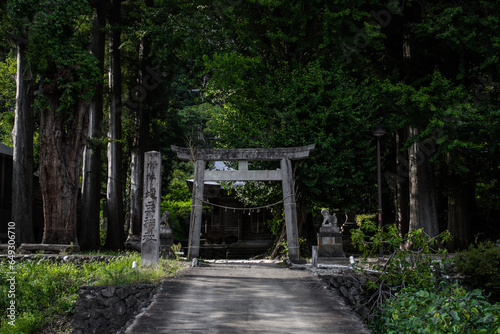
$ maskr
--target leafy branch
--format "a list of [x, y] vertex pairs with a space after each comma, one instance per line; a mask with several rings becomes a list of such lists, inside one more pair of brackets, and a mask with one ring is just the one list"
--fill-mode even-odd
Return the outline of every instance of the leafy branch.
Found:
[[[364, 221], [360, 228], [352, 231], [352, 242], [363, 254], [361, 261], [363, 268], [369, 268], [376, 271], [378, 278], [374, 281], [369, 281], [367, 288], [374, 292], [366, 304], [372, 305], [372, 312], [399, 291], [410, 286], [415, 288], [430, 289], [440, 280], [440, 268], [434, 264], [433, 257], [438, 257], [441, 262], [447, 258], [447, 251], [439, 246], [451, 239], [450, 233], [446, 231], [435, 237], [430, 237], [421, 228], [413, 231], [403, 237], [395, 225], [390, 225], [380, 229], [375, 221]], [[379, 258], [378, 262], [369, 262], [369, 258], [377, 257], [381, 251], [386, 254], [383, 259]]]

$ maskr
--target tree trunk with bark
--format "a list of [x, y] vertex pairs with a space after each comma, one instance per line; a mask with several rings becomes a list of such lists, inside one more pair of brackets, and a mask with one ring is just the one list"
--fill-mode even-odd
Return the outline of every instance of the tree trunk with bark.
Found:
[[17, 86], [15, 116], [14, 128], [12, 133], [14, 146], [13, 153], [12, 199], [12, 219], [16, 224], [16, 244], [27, 243], [34, 243], [33, 218], [33, 140], [33, 85], [32, 78], [26, 58], [25, 53], [25, 45], [17, 45], [17, 71], [16, 82]]
[[106, 248], [111, 249], [119, 249], [123, 247], [124, 243], [124, 228], [125, 224], [123, 204], [123, 188], [122, 184], [123, 178], [121, 165], [122, 163], [122, 144], [121, 146], [122, 133], [121, 110], [122, 112], [121, 89], [121, 57], [120, 53], [121, 33], [119, 26], [121, 13], [121, 0], [113, 0], [112, 4], [110, 20], [111, 29], [109, 65], [110, 67], [109, 77], [110, 99], [109, 127], [108, 160], [107, 204], [108, 208], [108, 223], [106, 241]]
[[52, 91], [46, 91], [50, 107], [40, 112], [40, 131], [39, 135], [40, 147], [40, 182], [43, 201], [44, 223], [44, 231], [42, 243], [47, 244], [78, 244], [76, 230], [77, 217], [76, 212], [81, 161], [86, 135], [88, 116], [88, 103], [82, 100], [77, 101], [70, 116], [58, 110], [60, 95]]
[[[100, 80], [97, 85], [94, 97], [90, 105], [89, 114], [89, 123], [87, 143], [84, 151], [83, 166], [82, 195], [81, 202], [82, 208], [81, 221], [78, 229], [78, 233], [81, 249], [86, 250], [97, 249], [100, 245], [100, 221], [101, 163], [102, 143], [101, 145], [102, 133], [103, 107], [103, 82]], [[106, 22], [106, 1], [97, 1], [93, 22], [93, 27], [91, 39], [91, 50], [99, 63], [99, 72], [102, 79], [104, 71], [105, 36], [104, 29]]]
[[[131, 175], [130, 196], [129, 229], [128, 239], [134, 236], [141, 236], [142, 230], [142, 206], [144, 163], [144, 154], [147, 148], [149, 140], [149, 112], [147, 108], [148, 94], [146, 87], [149, 87], [150, 76], [147, 72], [148, 58], [151, 43], [148, 37], [144, 36], [141, 40], [138, 50], [138, 66], [137, 85], [141, 88], [132, 90], [131, 103], [128, 104], [133, 108], [134, 114], [135, 131], [133, 143], [131, 150], [131, 160], [130, 171]], [[151, 5], [150, 1], [146, 1], [147, 6]]]
[[409, 168], [408, 161], [408, 150], [403, 150], [404, 144], [407, 138], [407, 133], [406, 129], [397, 130], [396, 139], [397, 156], [396, 161], [397, 168], [395, 196], [396, 222], [401, 235], [403, 237], [407, 235], [409, 230], [409, 185], [408, 176], [409, 178], [408, 169]]
[[452, 250], [463, 250], [467, 248], [471, 241], [470, 209], [472, 204], [474, 201], [474, 196], [473, 187], [467, 186], [462, 187], [455, 187], [452, 191], [448, 198], [448, 229], [453, 238], [449, 243], [448, 247]]
[[[450, 182], [450, 188], [448, 192], [448, 223], [447, 228], [452, 236], [452, 238], [447, 245], [450, 250], [455, 250], [466, 249], [469, 245], [471, 241], [471, 213], [473, 212], [475, 200], [474, 182], [465, 182], [464, 176], [453, 173], [449, 176]], [[448, 165], [451, 161], [451, 153], [448, 156]]]
[[[410, 213], [409, 232], [418, 229], [423, 228], [425, 233], [431, 237], [438, 236], [439, 232], [435, 195], [434, 172], [433, 166], [430, 160], [430, 152], [426, 147], [424, 143], [416, 139], [409, 149], [410, 205]], [[419, 135], [419, 130], [412, 127], [409, 130], [409, 137], [415, 137]]]

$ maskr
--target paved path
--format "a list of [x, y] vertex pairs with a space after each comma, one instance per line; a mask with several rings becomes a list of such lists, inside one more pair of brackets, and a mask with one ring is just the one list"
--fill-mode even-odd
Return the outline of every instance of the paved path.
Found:
[[291, 270], [273, 265], [261, 266], [253, 264], [212, 264], [207, 267], [199, 267], [188, 269], [182, 277], [164, 280], [162, 290], [156, 294], [153, 301], [145, 312], [141, 313], [124, 333], [130, 334], [195, 333], [245, 333], [353, 333], [358, 334], [371, 333], [356, 314], [348, 308], [342, 298], [334, 291], [325, 288], [321, 280], [308, 271], [302, 270]]

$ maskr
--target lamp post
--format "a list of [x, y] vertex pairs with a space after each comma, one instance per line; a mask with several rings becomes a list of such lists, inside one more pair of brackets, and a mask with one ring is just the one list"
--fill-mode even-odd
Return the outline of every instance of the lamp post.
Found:
[[[377, 137], [377, 167], [378, 189], [378, 220], [379, 228], [382, 229], [382, 203], [381, 180], [381, 161], [380, 138], [387, 133], [380, 127], [378, 127], [373, 133], [374, 136]], [[381, 246], [380, 251], [380, 256], [383, 256], [383, 249]]]

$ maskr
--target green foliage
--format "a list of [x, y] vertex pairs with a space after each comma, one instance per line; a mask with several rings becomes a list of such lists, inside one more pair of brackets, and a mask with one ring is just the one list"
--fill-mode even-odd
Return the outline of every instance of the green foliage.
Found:
[[310, 256], [311, 254], [310, 248], [306, 238], [299, 237], [298, 242], [299, 240], [299, 247], [300, 253], [302, 257]]
[[[232, 186], [233, 183], [231, 182], [229, 187], [225, 187], [229, 191], [234, 191], [237, 198], [247, 205], [255, 207], [264, 206], [274, 203], [276, 203], [282, 200], [282, 192], [281, 185], [276, 182], [271, 182], [252, 181], [248, 182], [245, 182], [245, 184], [236, 186]], [[257, 169], [252, 166], [251, 169]], [[273, 169], [271, 168], [263, 168], [266, 169]]]
[[367, 226], [374, 226], [372, 225], [376, 222], [377, 214], [359, 214], [361, 215], [356, 215], [355, 219], [356, 225], [360, 227]]
[[281, 239], [280, 241], [279, 239], [278, 245], [279, 249], [279, 253], [278, 257], [285, 258], [289, 257], [288, 256], [288, 244], [286, 240], [285, 239]]
[[0, 141], [5, 144], [12, 147], [13, 146], [12, 131], [14, 125], [15, 115], [14, 111], [6, 111], [0, 114]]
[[[176, 240], [182, 240], [187, 239], [189, 228], [189, 218], [190, 218], [192, 195], [186, 182], [186, 180], [192, 178], [194, 170], [192, 163], [186, 162], [181, 162], [173, 171], [169, 184], [166, 188], [168, 193], [162, 197], [161, 206], [161, 212], [168, 211], [170, 214], [168, 220], [170, 227]], [[213, 208], [211, 207], [204, 207], [204, 214]]]
[[24, 261], [16, 263], [13, 271], [5, 261], [0, 264], [0, 306], [2, 320], [7, 318], [7, 307], [11, 300], [8, 292], [11, 284], [6, 279], [11, 277], [11, 272], [15, 272], [15, 285], [16, 319], [14, 328], [3, 320], [0, 326], [0, 333], [36, 333], [53, 317], [64, 314], [71, 314], [74, 310], [75, 303], [79, 287], [85, 285], [98, 285], [107, 284], [112, 285], [146, 283], [159, 283], [166, 275], [174, 275], [179, 269], [178, 263], [162, 259], [159, 267], [151, 269], [132, 269], [132, 261], [140, 262], [140, 255], [136, 253], [125, 253], [111, 260], [107, 263], [95, 261], [79, 265], [71, 263], [54, 263], [43, 258], [37, 261]]
[[[375, 162], [374, 141], [370, 134], [380, 123], [391, 133], [412, 126], [422, 129], [422, 139], [431, 139], [434, 153], [433, 160], [439, 167], [439, 181], [447, 179], [448, 172], [461, 174], [472, 184], [479, 174], [482, 184], [490, 184], [492, 178], [497, 179], [498, 154], [498, 102], [497, 75], [499, 11], [490, 1], [463, 3], [407, 1], [403, 7], [396, 2], [358, 1], [346, 5], [344, 1], [317, 1], [312, 5], [297, 1], [250, 1], [211, 12], [212, 6], [202, 6], [205, 18], [197, 17], [213, 29], [204, 45], [198, 59], [210, 76], [205, 98], [224, 107], [206, 123], [210, 131], [216, 135], [218, 147], [267, 147], [296, 146], [316, 142], [317, 150], [297, 168], [297, 187], [308, 205], [329, 206], [333, 203], [341, 210], [372, 210], [375, 202]], [[392, 158], [387, 153], [394, 144], [392, 136], [385, 136], [383, 146], [383, 163]], [[438, 191], [445, 195], [451, 182], [438, 184]], [[410, 42], [407, 55], [403, 50], [406, 36]], [[353, 50], [346, 58], [346, 45], [350, 45]], [[383, 13], [384, 24], [375, 15]], [[220, 34], [218, 39], [212, 39], [214, 34]], [[216, 45], [210, 40], [219, 40]]]
[[186, 182], [186, 180], [192, 177], [194, 169], [192, 163], [182, 162], [173, 171], [168, 185], [166, 188], [168, 193], [162, 198], [161, 205], [161, 212], [168, 211], [170, 214], [168, 220], [170, 227], [176, 240], [182, 240], [186, 238], [188, 229], [188, 225], [191, 207], [191, 192]]
[[210, 145], [209, 141], [211, 134], [206, 132], [206, 125], [210, 118], [217, 114], [220, 107], [209, 103], [202, 103], [202, 104], [185, 107], [178, 111], [178, 115], [180, 118], [180, 122], [182, 126], [188, 142], [193, 144], [198, 147], [206, 147]]
[[15, 106], [16, 86], [16, 80], [15, 78], [17, 70], [17, 62], [15, 57], [11, 56], [4, 58], [6, 59], [0, 62], [0, 100], [1, 102], [0, 107], [0, 111], [4, 111], [8, 110], [13, 111]]
[[181, 243], [177, 243], [179, 244], [173, 244], [171, 247], [171, 249], [177, 261], [180, 257], [180, 254], [182, 247]]
[[374, 171], [375, 165], [373, 138], [365, 131], [375, 120], [370, 111], [376, 109], [371, 90], [362, 83], [345, 77], [341, 70], [331, 72], [318, 62], [312, 62], [292, 69], [284, 68], [274, 68], [270, 74], [249, 80], [247, 85], [253, 82], [252, 89], [246, 90], [233, 99], [233, 95], [225, 96], [226, 103], [217, 118], [212, 118], [208, 123], [211, 132], [217, 133], [217, 146], [222, 147], [282, 147], [299, 146], [316, 143], [316, 149], [309, 159], [299, 162], [295, 171], [296, 185], [304, 201], [308, 201], [318, 206], [330, 206], [333, 201], [337, 207], [345, 210], [353, 208], [362, 209], [369, 205], [370, 199], [376, 192], [371, 181], [370, 171]]
[[187, 184], [186, 180], [192, 177], [194, 172], [194, 168], [192, 163], [188, 162], [181, 162], [173, 171], [171, 175], [170, 181], [167, 187], [168, 191], [164, 198], [165, 201], [187, 201], [191, 199], [191, 192]]
[[353, 230], [351, 236], [353, 245], [359, 249], [364, 256], [362, 262], [367, 265], [368, 258], [379, 256], [381, 252], [388, 255], [387, 259], [371, 267], [379, 272], [379, 278], [373, 287], [380, 293], [376, 300], [379, 305], [397, 291], [410, 286], [416, 289], [431, 289], [439, 280], [440, 264], [434, 262], [431, 255], [437, 251], [438, 260], [442, 261], [446, 259], [447, 254], [445, 249], [434, 250], [434, 246], [439, 246], [438, 242], [446, 242], [449, 238], [449, 233], [444, 232], [435, 238], [429, 238], [422, 229], [415, 230], [403, 237], [395, 225], [384, 226], [381, 230], [376, 222], [366, 219], [359, 229]]
[[92, 9], [89, 2], [83, 1], [43, 1], [36, 3], [30, 0], [9, 1], [8, 14], [11, 21], [13, 31], [25, 35], [28, 42], [27, 53], [33, 70], [42, 76], [45, 81], [45, 92], [54, 93], [57, 89], [60, 96], [60, 111], [64, 110], [76, 103], [76, 99], [83, 99], [88, 101], [93, 95], [93, 88], [98, 79], [97, 60], [88, 51], [89, 44], [90, 28], [89, 20], [92, 14]]
[[375, 319], [373, 324], [375, 333], [458, 333], [500, 333], [500, 304], [489, 304], [479, 290], [468, 292], [463, 288], [457, 285], [442, 285], [439, 289], [435, 290], [418, 289], [413, 287], [404, 289], [398, 293], [384, 304], [382, 310]]
[[[151, 115], [150, 146], [167, 156], [170, 143], [182, 144], [186, 136], [199, 146], [236, 147], [285, 147], [316, 143], [316, 149], [307, 160], [296, 164], [297, 200], [308, 207], [335, 207], [342, 211], [374, 209], [376, 200], [374, 128], [381, 124], [392, 134], [409, 126], [420, 127], [423, 139], [430, 139], [435, 148], [432, 158], [436, 165], [439, 195], [446, 196], [452, 183], [448, 176], [461, 175], [468, 183], [477, 184], [478, 205], [484, 212], [498, 205], [499, 146], [498, 70], [500, 11], [495, 2], [484, 0], [452, 3], [440, 0], [432, 2], [408, 1], [402, 7], [395, 1], [364, 0], [348, 2], [339, 0], [307, 2], [296, 0], [268, 0], [197, 2], [166, 0], [148, 2], [132, 0], [123, 2], [122, 43], [124, 86], [132, 92], [137, 84], [137, 51], [141, 41], [151, 42], [143, 59], [164, 75], [155, 94], [151, 91], [142, 106]], [[47, 107], [41, 97], [52, 87], [59, 95], [59, 112], [69, 112], [77, 100], [89, 98], [96, 79], [95, 60], [89, 51], [92, 2], [72, 0], [9, 0], [6, 6], [1, 31], [13, 39], [28, 42], [27, 52], [31, 68], [41, 88], [36, 96], [40, 107]], [[171, 183], [163, 209], [171, 211], [172, 228], [179, 235], [189, 199], [179, 186], [183, 181]], [[383, 170], [390, 169], [394, 146], [393, 134], [383, 138]], [[5, 73], [6, 67], [0, 66], [0, 94], [12, 95], [12, 81]], [[255, 201], [268, 193], [269, 187], [255, 187], [252, 192], [240, 193], [244, 198]], [[5, 138], [9, 136], [13, 119], [12, 114], [3, 113], [0, 121]], [[135, 126], [125, 107], [124, 122], [130, 127], [125, 142], [131, 144]], [[165, 158], [164, 176], [177, 167]], [[384, 24], [377, 22], [374, 13], [389, 13]], [[272, 224], [273, 232], [279, 232], [280, 222], [277, 214]], [[181, 180], [182, 175], [175, 171], [174, 179]], [[404, 53], [405, 40], [411, 41]], [[12, 63], [8, 64], [8, 72], [12, 73]], [[197, 138], [200, 131], [206, 138]]]
[[279, 206], [280, 207], [274, 207], [270, 208], [271, 217], [268, 218], [265, 222], [269, 229], [273, 235], [274, 236], [279, 236], [280, 232], [283, 227], [284, 223], [283, 209]]
[[[365, 219], [360, 227], [352, 232], [352, 241], [364, 254], [363, 264], [367, 267], [367, 258], [379, 255], [381, 249], [386, 255], [385, 260], [370, 267], [378, 271], [378, 280], [370, 283], [368, 287], [374, 292], [371, 301], [375, 304], [368, 320], [376, 333], [497, 333], [500, 323], [500, 304], [490, 305], [479, 290], [468, 292], [461, 286], [449, 284], [441, 275], [446, 268], [446, 250], [440, 249], [435, 256], [433, 247], [438, 246], [440, 242], [445, 243], [451, 238], [446, 231], [435, 238], [430, 238], [421, 230], [415, 230], [403, 238], [393, 224], [380, 229], [375, 221]], [[485, 254], [485, 247], [475, 251], [468, 258], [467, 268], [473, 272], [481, 265], [479, 258]], [[498, 263], [491, 263], [490, 272], [494, 272], [494, 268], [498, 268]], [[484, 273], [479, 268], [480, 276], [484, 279]], [[485, 257], [485, 262], [493, 256]], [[498, 276], [491, 279], [498, 281]]]
[[224, 87], [231, 90], [228, 94], [234, 94], [239, 92], [238, 88], [242, 88], [245, 87], [246, 81], [245, 79], [258, 67], [261, 61], [259, 58], [251, 58], [240, 55], [235, 52], [230, 52], [221, 54], [215, 53], [209, 59], [208, 54], [204, 56], [205, 67], [210, 69], [215, 70], [215, 77], [213, 82], [218, 83], [214, 90], [210, 92], [217, 95], [218, 91], [217, 87]]
[[5, 60], [0, 62], [0, 141], [8, 145], [12, 146], [12, 137], [11, 133], [14, 122], [14, 113], [16, 94], [16, 86], [15, 77], [17, 68], [16, 65], [16, 57], [7, 57]]
[[135, 260], [140, 266], [140, 255], [137, 253], [130, 253], [114, 261], [110, 261], [106, 266], [97, 270], [99, 277], [93, 284], [98, 285], [117, 285], [157, 283], [167, 275], [172, 275], [176, 273], [179, 268], [176, 263], [171, 260], [164, 259], [160, 259], [160, 263], [157, 267], [149, 268], [132, 269], [132, 264]]
[[[48, 317], [55, 313], [65, 313], [73, 311], [75, 301], [78, 288], [76, 281], [79, 275], [75, 267], [69, 264], [55, 265], [51, 264], [46, 261], [41, 260], [37, 262], [26, 262], [20, 263], [15, 266], [15, 292], [16, 310], [17, 314], [15, 324], [17, 325], [13, 327], [4, 322], [2, 324], [1, 333], [31, 333], [42, 327]], [[11, 299], [8, 299], [8, 283], [6, 280], [9, 271], [7, 266], [4, 261], [1, 267], [2, 275], [0, 301], [1, 308], [4, 313]], [[6, 314], [2, 314], [2, 318], [6, 319]], [[55, 299], [54, 296], [61, 296]]]
[[484, 180], [485, 181], [476, 183], [476, 200], [479, 206], [487, 210], [500, 211], [500, 193], [497, 192], [499, 180], [495, 179], [490, 179]]
[[170, 212], [170, 215], [168, 221], [173, 234], [176, 240], [182, 240], [186, 238], [187, 234], [187, 230], [190, 215], [191, 207], [191, 201], [162, 201], [161, 206], [163, 211], [165, 210]]
[[454, 259], [455, 264], [460, 274], [464, 275], [464, 283], [469, 286], [475, 289], [481, 289], [490, 294], [493, 299], [500, 302], [500, 247], [496, 247], [492, 242], [482, 242], [476, 245], [471, 245], [468, 250], [458, 253]]

